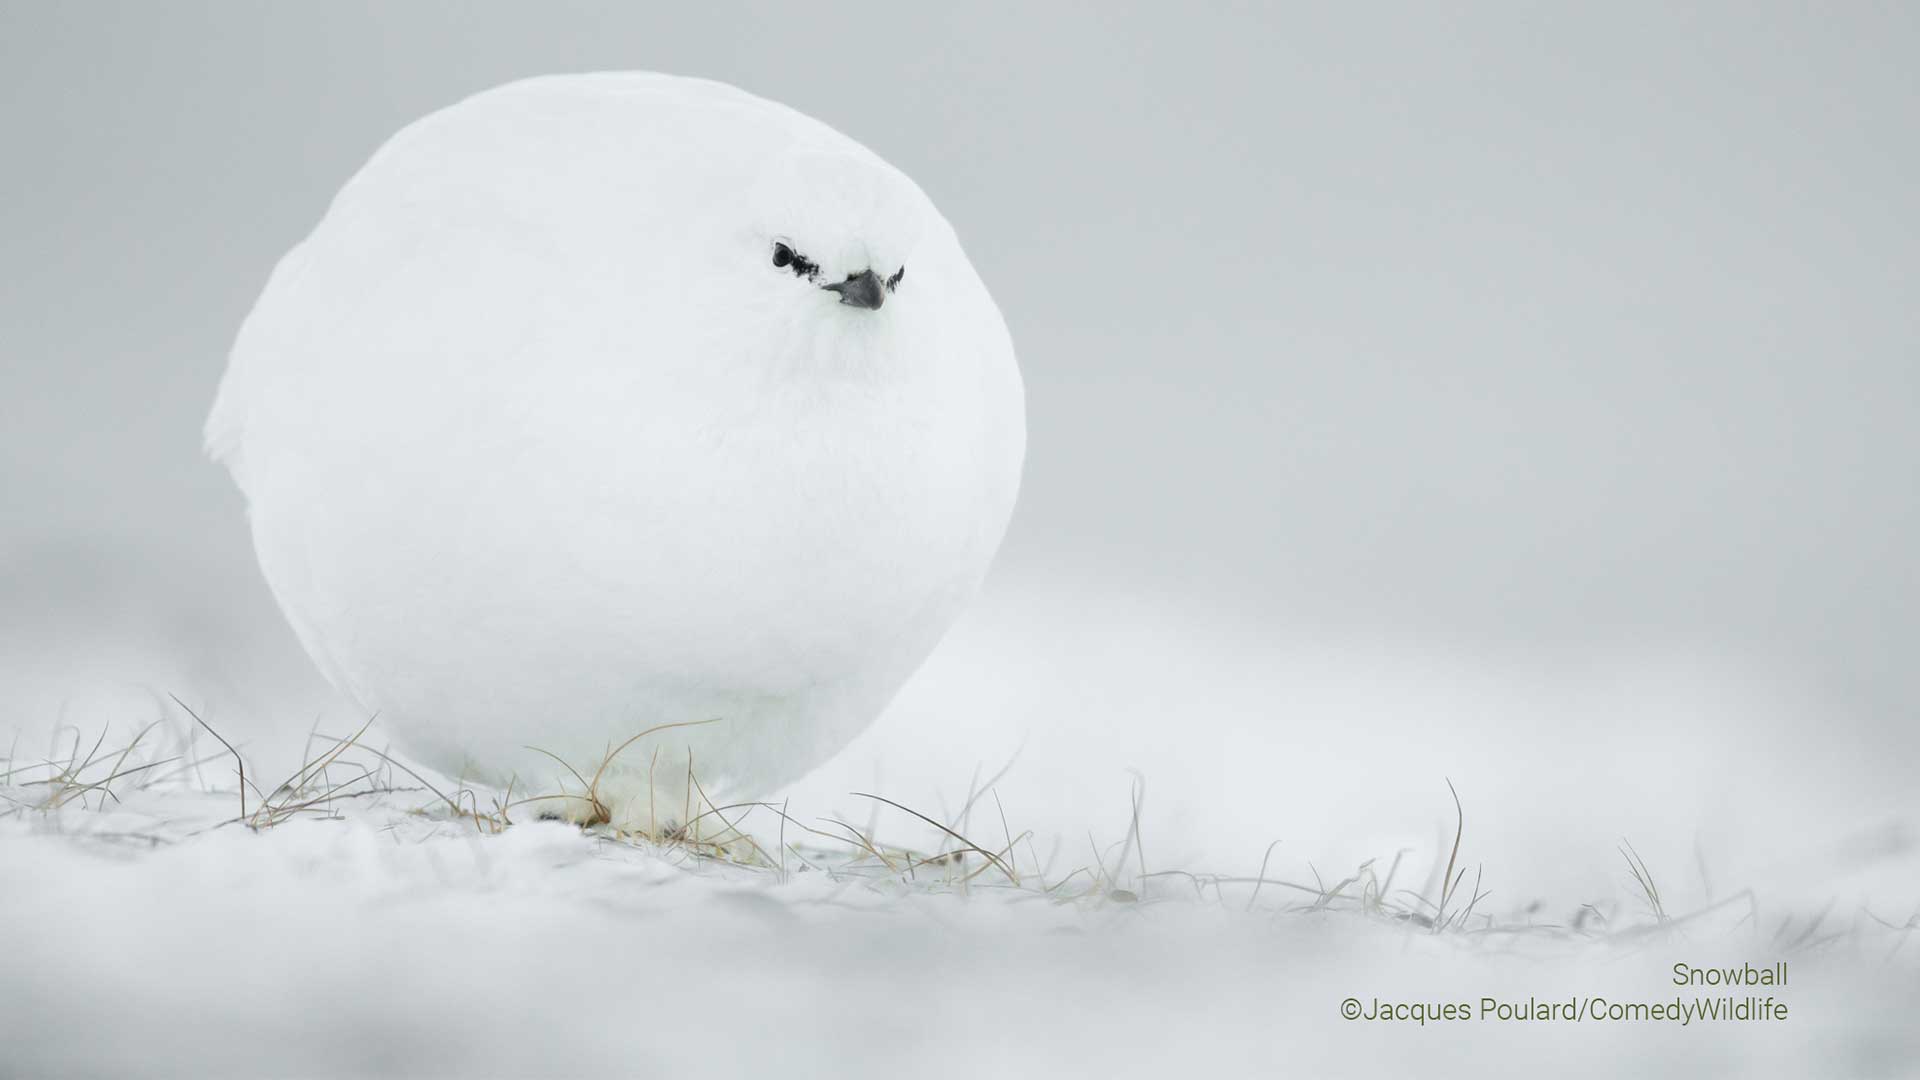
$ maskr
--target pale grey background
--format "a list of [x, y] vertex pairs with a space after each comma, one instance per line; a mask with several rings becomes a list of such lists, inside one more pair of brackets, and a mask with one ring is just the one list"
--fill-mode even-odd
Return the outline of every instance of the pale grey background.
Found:
[[[206, 701], [240, 682], [295, 678], [303, 670], [253, 568], [238, 495], [198, 451], [198, 431], [233, 333], [277, 257], [315, 223], [330, 196], [387, 135], [421, 114], [518, 75], [646, 67], [725, 79], [828, 120], [914, 175], [953, 221], [1013, 327], [1030, 392], [1030, 473], [997, 582], [1085, 583], [1048, 612], [1068, 624], [1079, 597], [1124, 598], [1147, 621], [1168, 612], [1254, 640], [1402, 642], [1494, 670], [1521, 653], [1568, 666], [1625, 649], [1733, 657], [1821, 702], [1787, 720], [1765, 759], [1776, 773], [1833, 752], [1841, 775], [1901, 783], [1914, 751], [1920, 633], [1920, 303], [1920, 17], [1910, 5], [1160, 5], [50, 4], [0, 6], [0, 641], [17, 685], [120, 675], [164, 653], [170, 677]], [[1529, 712], [1523, 724], [1551, 751], [1599, 716], [1628, 726], [1627, 767], [1689, 731], [1686, 707], [1636, 728], [1630, 694], [1610, 713]], [[1235, 732], [1274, 726], [1274, 717], [1212, 709], [1180, 719], [1186, 741], [1155, 751], [1203, 776]], [[1730, 713], [1699, 749], [1743, 738]], [[22, 712], [61, 699], [10, 692]]]

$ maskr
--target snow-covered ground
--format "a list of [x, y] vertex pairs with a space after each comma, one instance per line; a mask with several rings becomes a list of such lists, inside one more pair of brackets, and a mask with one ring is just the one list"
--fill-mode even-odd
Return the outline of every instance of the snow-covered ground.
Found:
[[[817, 774], [745, 820], [762, 853], [736, 839], [719, 854], [535, 821], [525, 805], [500, 829], [492, 793], [386, 763], [377, 727], [294, 793], [275, 784], [334, 745], [292, 720], [209, 713], [249, 758], [249, 804], [243, 821], [230, 755], [155, 688], [120, 685], [69, 699], [67, 732], [15, 743], [0, 812], [0, 1037], [8, 1075], [464, 1075], [1037, 1075], [1485, 1073], [1910, 1076], [1920, 1067], [1920, 943], [1913, 942], [1920, 867], [1897, 766], [1833, 738], [1804, 753], [1825, 706], [1788, 680], [1693, 656], [1447, 658], [1386, 647], [1290, 643], [1138, 597], [1076, 592], [1064, 579], [990, 595], [875, 729]], [[1728, 990], [1673, 985], [1673, 964], [1765, 966], [1786, 961], [1789, 985], [1752, 992], [1788, 1007], [1784, 1020], [1481, 1020], [1482, 1000], [1648, 1005], [1729, 997]], [[1343, 1020], [1345, 998], [1433, 1007], [1464, 1003], [1473, 1020]], [[1447, 781], [1459, 788], [1465, 815], [1445, 933], [1429, 925], [1457, 825]], [[869, 791], [942, 821], [997, 857], [914, 864], [959, 843]], [[1661, 913], [1632, 874], [1623, 845], [1644, 861]], [[153, 719], [161, 721], [125, 759], [112, 753]]]
[[[1619, 932], [1650, 920], [1623, 904], [1607, 929], [1485, 931], [1478, 917], [1448, 934], [1274, 886], [1261, 890], [1109, 869], [1135, 900], [1083, 875], [1047, 891], [1025, 858], [1019, 887], [991, 868], [961, 885], [984, 861], [897, 875], [811, 844], [812, 862], [756, 869], [541, 822], [486, 836], [414, 791], [352, 800], [257, 831], [235, 823], [236, 796], [177, 787], [0, 820], [0, 931], [7, 977], [0, 980], [0, 1036], [9, 1075], [1161, 1075], [1188, 1069], [1215, 1075], [1464, 1075], [1527, 1068], [1570, 1074], [1909, 1076], [1920, 1058], [1920, 951], [1901, 933], [1836, 910], [1815, 930], [1762, 906], [1757, 928], [1744, 901], [1665, 929]], [[1788, 1006], [1786, 1019], [1715, 1022], [1479, 1019], [1483, 1001], [1659, 1003], [1728, 997], [1726, 990], [1674, 987], [1671, 965], [1770, 964], [1785, 960], [1789, 985], [1750, 992]], [[1423, 1024], [1341, 1019], [1346, 997], [1430, 1006], [1464, 1003], [1476, 1019]]]

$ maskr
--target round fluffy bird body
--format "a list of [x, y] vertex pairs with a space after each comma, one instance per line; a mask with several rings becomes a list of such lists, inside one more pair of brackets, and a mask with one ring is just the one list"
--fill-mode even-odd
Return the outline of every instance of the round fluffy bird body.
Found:
[[315, 231], [282, 260], [241, 330], [207, 428], [208, 446], [245, 491], [259, 564], [291, 626], [327, 679], [430, 766], [519, 790], [582, 791], [550, 754], [591, 779], [609, 751], [643, 730], [673, 723], [615, 756], [594, 794], [617, 821], [655, 828], [702, 811], [688, 773], [711, 800], [760, 798], [826, 760], [872, 722], [977, 591], [1015, 504], [1024, 448], [1023, 390], [1005, 324], [945, 220], [911, 180], [850, 139], [790, 109], [713, 82], [639, 73], [552, 77], [506, 85], [436, 113], [401, 131], [344, 187]]

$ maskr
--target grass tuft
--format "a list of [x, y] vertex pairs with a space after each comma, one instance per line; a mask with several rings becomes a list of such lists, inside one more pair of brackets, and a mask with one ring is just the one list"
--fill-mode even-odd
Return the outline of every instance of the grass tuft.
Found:
[[[1279, 838], [1268, 844], [1252, 878], [1177, 869], [1149, 870], [1144, 848], [1145, 781], [1134, 775], [1124, 829], [1105, 847], [1089, 832], [1087, 863], [1059, 868], [1060, 844], [1043, 860], [1031, 830], [1013, 830], [998, 787], [1012, 761], [982, 784], [976, 771], [956, 814], [936, 816], [875, 792], [849, 792], [874, 808], [864, 827], [832, 814], [809, 823], [794, 816], [787, 802], [715, 803], [688, 761], [683, 824], [663, 827], [653, 815], [652, 780], [659, 750], [649, 760], [648, 822], [616, 822], [601, 787], [615, 761], [648, 736], [697, 723], [659, 724], [608, 748], [590, 776], [556, 756], [579, 790], [517, 795], [515, 778], [501, 792], [458, 782], [449, 787], [366, 740], [374, 718], [343, 738], [312, 732], [302, 764], [270, 791], [259, 788], [242, 751], [193, 708], [173, 699], [191, 723], [167, 738], [166, 717], [138, 729], [124, 745], [109, 749], [105, 730], [89, 743], [78, 729], [61, 728], [53, 751], [40, 760], [21, 760], [16, 745], [0, 762], [0, 818], [39, 813], [51, 821], [118, 806], [131, 793], [168, 788], [224, 797], [203, 778], [200, 767], [225, 756], [234, 760], [238, 814], [209, 824], [265, 832], [296, 820], [340, 820], [347, 805], [396, 809], [405, 819], [444, 822], [493, 836], [513, 827], [516, 809], [562, 803], [586, 833], [604, 843], [639, 847], [673, 860], [717, 864], [782, 885], [806, 873], [876, 889], [951, 892], [991, 889], [1051, 904], [1139, 911], [1167, 902], [1211, 904], [1266, 919], [1343, 917], [1471, 943], [1521, 939], [1625, 944], [1667, 939], [1723, 911], [1759, 938], [1760, 908], [1752, 891], [1743, 889], [1676, 916], [1646, 859], [1625, 839], [1618, 848], [1628, 867], [1631, 892], [1622, 899], [1578, 905], [1563, 922], [1540, 918], [1537, 900], [1504, 918], [1487, 907], [1486, 866], [1466, 859], [1464, 802], [1449, 778], [1445, 783], [1456, 813], [1452, 842], [1435, 853], [1426, 889], [1395, 888], [1409, 850], [1396, 851], [1389, 860], [1366, 859], [1331, 884], [1309, 863], [1312, 884], [1272, 874]], [[1863, 908], [1847, 927], [1834, 925], [1831, 905], [1807, 919], [1783, 918], [1772, 928], [1771, 947], [1791, 954], [1826, 949], [1874, 928], [1890, 938], [1889, 957], [1920, 930], [1920, 910], [1898, 923]], [[998, 847], [978, 842], [972, 814], [990, 797], [1002, 829]], [[898, 812], [887, 820], [925, 831], [926, 843], [881, 834], [882, 810]], [[97, 833], [159, 845], [196, 835], [204, 829], [178, 835]], [[201, 757], [193, 743], [203, 730], [222, 750]], [[761, 814], [770, 815], [759, 834], [748, 827]], [[1177, 891], [1152, 886], [1173, 880], [1184, 884]]]

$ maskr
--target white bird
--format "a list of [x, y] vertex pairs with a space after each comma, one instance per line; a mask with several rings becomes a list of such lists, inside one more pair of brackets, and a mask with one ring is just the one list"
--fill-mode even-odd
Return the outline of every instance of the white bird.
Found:
[[611, 749], [644, 730], [673, 723], [616, 755], [576, 819], [599, 814], [652, 830], [702, 815], [707, 800], [761, 798], [829, 758], [872, 722], [977, 591], [1016, 503], [1025, 444], [1023, 388], [1006, 325], [947, 222], [911, 179], [820, 121], [720, 83], [641, 72], [532, 78], [482, 93], [402, 129], [344, 187], [315, 231], [282, 259], [242, 327], [206, 428], [207, 448], [245, 492], [258, 561], [285, 615], [321, 672], [428, 765], [486, 782], [584, 793], [546, 753], [590, 780]]

